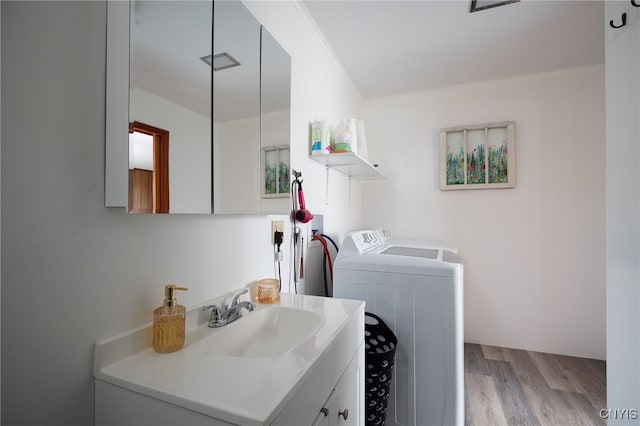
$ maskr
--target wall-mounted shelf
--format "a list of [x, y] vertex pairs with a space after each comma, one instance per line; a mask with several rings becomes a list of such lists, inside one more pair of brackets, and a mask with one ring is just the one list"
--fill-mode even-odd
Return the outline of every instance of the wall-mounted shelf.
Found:
[[373, 165], [355, 153], [349, 152], [344, 153], [335, 153], [323, 155], [313, 155], [308, 157], [326, 166], [346, 175], [355, 180], [382, 180], [387, 179], [385, 175]]

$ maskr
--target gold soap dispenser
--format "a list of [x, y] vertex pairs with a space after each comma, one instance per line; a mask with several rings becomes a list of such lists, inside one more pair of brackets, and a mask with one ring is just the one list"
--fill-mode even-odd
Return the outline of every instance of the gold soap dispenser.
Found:
[[163, 306], [156, 308], [153, 313], [153, 350], [159, 353], [169, 353], [177, 351], [183, 347], [185, 340], [185, 316], [186, 310], [184, 306], [177, 304], [176, 293], [177, 290], [188, 290], [187, 288], [170, 285], [165, 285], [165, 294]]

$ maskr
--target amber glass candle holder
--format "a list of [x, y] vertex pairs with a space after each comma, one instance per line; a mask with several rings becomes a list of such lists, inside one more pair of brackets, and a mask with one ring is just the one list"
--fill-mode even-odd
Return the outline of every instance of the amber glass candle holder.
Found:
[[257, 298], [259, 303], [275, 303], [279, 301], [280, 297], [280, 283], [278, 279], [268, 278], [258, 280], [258, 293]]

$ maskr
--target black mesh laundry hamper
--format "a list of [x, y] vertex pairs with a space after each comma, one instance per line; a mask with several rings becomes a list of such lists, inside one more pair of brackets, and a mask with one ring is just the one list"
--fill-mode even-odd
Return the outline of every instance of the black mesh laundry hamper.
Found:
[[366, 426], [381, 426], [385, 424], [387, 405], [394, 364], [394, 360], [397, 343], [397, 338], [381, 318], [374, 314], [365, 311], [365, 315], [370, 323], [365, 322], [365, 363], [367, 367], [365, 381], [365, 390]]

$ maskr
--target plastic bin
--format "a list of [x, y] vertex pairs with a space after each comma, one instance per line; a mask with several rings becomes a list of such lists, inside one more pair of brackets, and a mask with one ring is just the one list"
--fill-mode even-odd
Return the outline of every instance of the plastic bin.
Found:
[[397, 340], [396, 336], [379, 316], [365, 311], [365, 363], [367, 367], [365, 381], [366, 426], [381, 426], [385, 424], [388, 399], [393, 370]]

